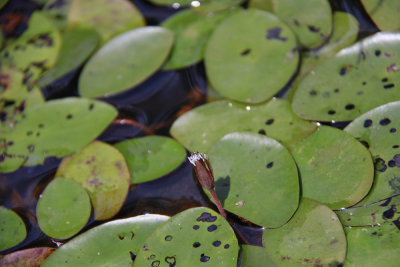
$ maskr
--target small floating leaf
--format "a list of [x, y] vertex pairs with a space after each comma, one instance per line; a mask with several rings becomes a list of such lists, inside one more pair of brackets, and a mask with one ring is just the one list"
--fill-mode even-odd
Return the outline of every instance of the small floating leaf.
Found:
[[113, 217], [119, 211], [125, 200], [130, 184], [130, 179], [128, 167], [122, 154], [112, 146], [98, 141], [94, 141], [79, 152], [71, 156], [64, 158], [57, 171], [56, 177], [63, 177], [73, 180], [86, 189], [91, 199], [93, 206], [96, 220], [103, 220]]
[[78, 233], [88, 221], [91, 211], [91, 206], [89, 197], [84, 188], [77, 183], [71, 180], [62, 178], [56, 178], [46, 187], [39, 199], [36, 209], [38, 223], [42, 231], [49, 236], [58, 239], [66, 239]]
[[223, 206], [226, 210], [238, 215], [256, 224], [266, 227], [278, 227], [288, 221], [298, 207], [299, 195], [299, 183], [297, 169], [295, 164], [288, 150], [274, 139], [256, 134], [246, 133], [232, 133], [225, 136], [212, 147], [208, 153], [209, 158], [214, 172], [215, 182], [215, 190]]
[[[381, 32], [364, 39], [350, 47], [343, 49], [334, 57], [319, 66], [301, 82], [294, 95], [292, 106], [295, 113], [301, 117], [309, 120], [330, 121], [345, 121], [352, 120], [369, 110], [383, 104], [400, 99], [400, 90], [395, 89], [400, 86], [400, 75], [397, 73], [400, 69], [400, 53], [398, 53], [398, 48], [400, 44], [400, 33], [395, 33]], [[380, 97], [376, 97], [378, 93]]]
[[312, 133], [316, 128], [316, 124], [308, 122], [298, 117], [292, 112], [290, 104], [285, 100], [275, 98], [268, 102], [258, 105], [247, 105], [223, 100], [202, 105], [186, 113], [175, 121], [170, 129], [171, 135], [175, 138], [191, 151], [201, 151], [206, 152], [221, 138], [225, 135], [232, 132], [244, 132], [242, 131], [264, 134], [275, 139], [284, 144], [289, 146], [303, 139]]
[[398, 19], [398, 15], [400, 12], [400, 2], [396, 0], [384, 0], [386, 1], [378, 0], [361, 0], [361, 2], [364, 6], [365, 9], [375, 23], [381, 31], [396, 31], [400, 30], [400, 20]]
[[16, 251], [6, 255], [0, 259], [0, 266], [7, 267], [32, 267], [41, 266], [42, 262], [55, 250], [55, 248], [47, 247], [37, 247]]
[[266, 229], [263, 233], [263, 243], [269, 257], [279, 266], [300, 266], [304, 265], [323, 266], [336, 266], [344, 262], [346, 254], [346, 239], [344, 231], [336, 214], [326, 206], [312, 200], [302, 197], [299, 208], [291, 220], [285, 225], [277, 229]]
[[270, 13], [254, 9], [250, 9], [237, 12], [225, 19], [214, 31], [208, 42], [205, 54], [205, 63], [207, 76], [214, 89], [223, 96], [235, 100], [250, 103], [259, 103], [270, 98], [285, 86], [296, 70], [299, 58], [295, 36], [286, 24]]
[[176, 168], [185, 160], [186, 152], [184, 148], [177, 142], [171, 138], [159, 136], [145, 136], [147, 137], [136, 138], [124, 141], [117, 144], [115, 146], [122, 154], [127, 161], [131, 176], [131, 183], [134, 184], [145, 182], [155, 179], [167, 174]]
[[211, 209], [200, 207], [186, 210], [176, 215], [157, 228], [145, 241], [134, 262], [133, 266], [137, 267], [146, 266], [157, 266], [161, 267], [166, 266], [189, 266], [193, 267], [206, 265], [213, 266], [235, 266], [239, 249], [236, 237], [232, 229], [226, 220]]
[[268, 256], [266, 252], [265, 248], [257, 246], [249, 245], [244, 245], [244, 243], [241, 247], [241, 265], [238, 266], [245, 267], [274, 267], [276, 266]]
[[300, 172], [301, 178], [303, 196], [316, 200], [328, 206], [332, 209], [338, 209], [351, 206], [360, 201], [369, 191], [372, 185], [374, 173], [374, 166], [369, 152], [366, 148], [350, 135], [340, 130], [326, 126], [321, 126], [318, 130], [308, 137], [294, 146], [291, 152], [296, 162]]
[[366, 197], [360, 204], [368, 204], [385, 199], [400, 193], [400, 143], [399, 139], [400, 127], [400, 102], [393, 102], [374, 109], [364, 114], [356, 119], [345, 128], [346, 131], [357, 139], [369, 149], [374, 159], [375, 167], [375, 180], [372, 189]]
[[345, 227], [348, 244], [348, 250], [346, 260], [344, 264], [345, 266], [354, 267], [362, 266], [371, 267], [379, 266], [392, 267], [398, 267], [400, 260], [400, 231], [397, 224], [390, 222], [386, 222], [380, 226], [370, 227]]
[[153, 74], [162, 64], [168, 55], [173, 43], [173, 33], [166, 29], [159, 27], [154, 26], [150, 27], [145, 27], [129, 31], [115, 37], [101, 48], [89, 61], [85, 66], [79, 80], [79, 91], [82, 96], [89, 97], [99, 97], [113, 94], [130, 89], [137, 85]]
[[41, 266], [45, 267], [60, 266], [79, 266], [88, 264], [91, 266], [130, 266], [146, 238], [161, 224], [169, 218], [168, 216], [148, 214], [130, 218], [117, 220], [106, 223], [91, 229], [84, 233], [74, 238], [65, 244], [50, 256]]
[[0, 206], [0, 251], [6, 250], [15, 246], [22, 242], [26, 238], [27, 234], [25, 225], [22, 219], [13, 211], [2, 206]]

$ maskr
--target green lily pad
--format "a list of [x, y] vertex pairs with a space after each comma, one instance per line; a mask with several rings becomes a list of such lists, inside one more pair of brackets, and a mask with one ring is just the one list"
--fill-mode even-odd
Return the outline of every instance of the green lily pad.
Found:
[[45, 189], [39, 199], [36, 209], [37, 218], [40, 229], [46, 234], [51, 237], [59, 239], [66, 239], [78, 233], [86, 224], [91, 214], [91, 206], [89, 197], [84, 188], [80, 185], [72, 180], [61, 178], [55, 178]]
[[221, 138], [225, 135], [232, 132], [244, 132], [242, 131], [264, 134], [277, 140], [285, 145], [289, 146], [303, 139], [309, 135], [317, 128], [315, 124], [299, 118], [292, 112], [290, 104], [285, 100], [274, 98], [270, 101], [259, 105], [247, 105], [223, 100], [202, 105], [186, 113], [177, 119], [173, 124], [170, 130], [171, 135], [186, 147], [189, 151], [199, 151], [206, 152]]
[[0, 259], [0, 266], [7, 267], [32, 267], [41, 266], [42, 262], [55, 250], [55, 248], [47, 247], [37, 247], [16, 251], [6, 255]]
[[319, 66], [309, 75], [302, 81], [295, 93], [292, 104], [294, 112], [303, 118], [311, 120], [328, 121], [345, 121], [352, 120], [369, 110], [383, 104], [400, 99], [400, 91], [395, 89], [400, 85], [400, 77], [397, 72], [400, 70], [400, 55], [397, 50], [400, 44], [400, 33], [394, 33], [382, 32], [366, 38], [350, 47], [343, 49], [334, 57]]
[[160, 136], [145, 136], [147, 137], [136, 138], [128, 140], [115, 144], [115, 146], [122, 154], [125, 158], [128, 164], [132, 184], [135, 184], [153, 180], [169, 173], [179, 166], [186, 159], [186, 152], [183, 146], [171, 138]]
[[194, 12], [201, 14], [211, 14], [216, 12], [220, 12], [229, 8], [237, 6], [245, 0], [217, 0], [219, 1], [211, 0], [200, 0], [196, 1], [190, 0], [147, 0], [150, 2], [157, 5], [168, 5], [174, 8], [185, 7], [191, 7]]
[[42, 87], [47, 85], [53, 82], [67, 74], [82, 65], [96, 48], [98, 44], [99, 40], [99, 35], [93, 30], [76, 28], [78, 29], [68, 29], [63, 33], [62, 37], [63, 43], [56, 63], [54, 67], [49, 70], [45, 75], [38, 80], [38, 84]]
[[138, 252], [147, 237], [161, 224], [169, 218], [169, 216], [148, 214], [130, 218], [117, 220], [106, 223], [91, 229], [84, 233], [77, 236], [65, 244], [50, 256], [41, 266], [81, 266], [85, 265], [92, 266], [131, 266], [133, 259]]
[[23, 221], [18, 214], [13, 211], [2, 206], [0, 206], [0, 251], [6, 250], [15, 246], [22, 242], [26, 238], [27, 234], [25, 225]]
[[373, 267], [378, 266], [393, 267], [397, 267], [400, 260], [400, 232], [398, 226], [391, 222], [387, 222], [379, 226], [371, 227], [347, 227], [345, 228], [348, 244], [348, 249], [345, 266], [354, 267], [358, 266]]
[[296, 166], [288, 150], [274, 139], [256, 134], [246, 133], [232, 133], [225, 136], [212, 147], [208, 153], [209, 158], [214, 172], [215, 182], [215, 190], [224, 208], [225, 209], [256, 224], [266, 227], [279, 227], [288, 221], [298, 207], [299, 197], [299, 180]]
[[66, 28], [67, 24], [67, 19], [69, 10], [72, 0], [48, 0], [47, 2], [42, 9], [43, 13], [49, 18], [58, 29], [62, 30]]
[[101, 48], [89, 61], [85, 66], [79, 80], [79, 91], [82, 96], [87, 97], [97, 97], [106, 96], [130, 89], [137, 85], [153, 74], [163, 63], [166, 59], [173, 44], [173, 32], [160, 27], [152, 26], [132, 30], [117, 36]]
[[307, 198], [302, 198], [300, 202], [299, 208], [293, 217], [287, 224], [280, 228], [276, 229], [266, 229], [263, 233], [263, 243], [266, 249], [268, 256], [279, 266], [300, 266], [304, 265], [321, 266], [336, 266], [344, 262], [346, 254], [346, 239], [344, 231], [340, 222], [335, 213], [326, 206]]
[[164, 68], [165, 69], [177, 69], [192, 65], [203, 59], [206, 44], [215, 27], [225, 18], [232, 13], [228, 12], [225, 12], [213, 14], [207, 16], [197, 15], [191, 8], [183, 11], [179, 12], [162, 23], [161, 26], [170, 30], [175, 33], [175, 43], [170, 56]]
[[257, 246], [249, 245], [244, 245], [244, 243], [241, 247], [241, 265], [238, 266], [245, 267], [274, 267], [276, 266], [268, 256], [266, 252], [265, 248]]
[[343, 225], [350, 226], [357, 226], [378, 225], [397, 218], [400, 217], [400, 195], [394, 197], [377, 202], [369, 205], [363, 206], [359, 206], [340, 210], [336, 212]]
[[3, 157], [0, 163], [0, 172], [10, 172], [18, 169], [21, 165], [30, 166], [42, 163], [48, 157], [62, 157], [73, 153], [82, 148], [99, 135], [117, 115], [117, 111], [111, 105], [98, 101], [80, 98], [65, 98], [60, 100], [54, 100], [26, 109], [18, 119], [16, 124], [12, 129], [3, 125], [0, 129], [0, 133], [3, 139], [5, 145], [0, 147], [0, 151]]
[[111, 145], [99, 141], [95, 141], [73, 155], [63, 159], [56, 173], [56, 177], [62, 177], [73, 180], [86, 189], [91, 199], [94, 210], [94, 215], [96, 220], [103, 220], [111, 218], [118, 213], [124, 202], [129, 189], [130, 179], [129, 170], [124, 157], [120, 152]]
[[72, 0], [69, 10], [68, 17], [68, 28], [78, 27], [91, 27], [97, 31], [101, 37], [104, 44], [106, 42], [116, 35], [129, 30], [140, 27], [145, 26], [145, 22], [143, 16], [133, 3], [127, 0], [92, 0], [88, 1], [76, 0]]
[[57, 29], [45, 15], [39, 12], [34, 12], [29, 21], [28, 29], [18, 38], [7, 46], [0, 54], [0, 61], [7, 64], [14, 66], [25, 74], [25, 83], [32, 82], [38, 78], [48, 69], [53, 66], [56, 61], [61, 45], [61, 37]]
[[360, 201], [369, 191], [373, 183], [374, 169], [373, 161], [369, 152], [365, 147], [350, 135], [333, 127], [321, 126], [318, 130], [308, 137], [294, 146], [291, 152], [297, 164], [301, 176], [302, 190], [303, 196], [316, 200], [328, 206], [332, 209], [338, 209], [351, 206]]
[[395, 195], [400, 194], [400, 144], [398, 136], [400, 129], [400, 102], [393, 102], [379, 107], [368, 112], [356, 119], [345, 128], [345, 131], [352, 135], [367, 147], [368, 147], [374, 159], [375, 165], [375, 177], [374, 184], [370, 192], [360, 204], [368, 204], [388, 198]]
[[206, 265], [213, 266], [236, 266], [237, 257], [239, 248], [236, 237], [232, 229], [226, 220], [221, 216], [212, 210], [204, 207], [199, 207], [186, 210], [172, 217], [159, 227], [146, 239], [135, 260], [133, 265], [134, 267], [149, 266], [189, 266], [193, 267]]
[[384, 0], [386, 1], [378, 0], [361, 0], [361, 2], [364, 6], [365, 9], [375, 23], [381, 31], [393, 31], [400, 30], [400, 20], [398, 19], [398, 15], [400, 12], [400, 2], [396, 0]]
[[233, 14], [220, 23], [211, 36], [208, 42], [205, 53], [205, 63], [207, 76], [213, 88], [223, 96], [234, 100], [251, 103], [259, 103], [270, 98], [285, 86], [296, 71], [299, 59], [299, 55], [295, 36], [286, 24], [270, 13], [254, 9], [247, 9]]

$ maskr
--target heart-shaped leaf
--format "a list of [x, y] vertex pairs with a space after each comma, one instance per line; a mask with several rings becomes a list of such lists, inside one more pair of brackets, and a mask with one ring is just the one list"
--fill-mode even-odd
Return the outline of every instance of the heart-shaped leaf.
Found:
[[2, 206], [0, 206], [0, 251], [2, 251], [17, 245], [25, 239], [27, 235], [26, 227], [22, 219], [13, 211]]

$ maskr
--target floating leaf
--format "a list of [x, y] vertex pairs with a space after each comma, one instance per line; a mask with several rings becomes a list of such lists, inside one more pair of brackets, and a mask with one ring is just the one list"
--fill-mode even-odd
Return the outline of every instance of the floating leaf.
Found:
[[44, 14], [51, 20], [52, 20], [53, 25], [54, 25], [61, 30], [63, 30], [67, 25], [67, 19], [69, 10], [71, 3], [74, 0], [48, 0], [47, 2], [42, 9]]
[[364, 6], [365, 9], [375, 23], [381, 31], [393, 31], [400, 30], [400, 20], [398, 19], [398, 15], [400, 12], [400, 2], [396, 0], [384, 0], [386, 1], [378, 0], [361, 0], [361, 2]]
[[232, 229], [226, 220], [211, 209], [200, 207], [186, 210], [176, 215], [157, 228], [145, 241], [134, 262], [133, 266], [137, 267], [146, 266], [191, 266], [191, 267], [208, 265], [211, 266], [236, 266], [238, 251], [238, 243], [235, 235]]
[[352, 135], [369, 149], [374, 159], [375, 165], [375, 178], [373, 186], [370, 192], [360, 204], [368, 204], [388, 198], [395, 195], [400, 194], [400, 144], [398, 135], [400, 130], [400, 102], [393, 102], [374, 109], [364, 114], [356, 119], [345, 128], [345, 131]]
[[63, 159], [56, 173], [56, 177], [62, 177], [70, 179], [78, 183], [87, 190], [92, 202], [96, 221], [108, 219], [117, 214], [124, 202], [129, 189], [130, 179], [128, 167], [122, 154], [112, 146], [98, 141], [95, 141], [73, 155]]
[[397, 267], [400, 260], [400, 232], [398, 224], [396, 228], [395, 223], [387, 222], [379, 226], [371, 227], [345, 227], [348, 244], [348, 250], [346, 260], [344, 265], [350, 267], [354, 266], [376, 267], [374, 266]]
[[276, 266], [271, 260], [266, 253], [265, 248], [257, 246], [249, 245], [244, 245], [244, 243], [241, 247], [241, 265], [238, 266], [245, 267], [272, 267]]
[[318, 130], [308, 137], [294, 146], [291, 152], [297, 164], [301, 175], [302, 191], [303, 196], [316, 200], [328, 206], [332, 209], [338, 209], [351, 206], [360, 201], [369, 191], [373, 183], [374, 167], [369, 151], [361, 144], [349, 134], [335, 128], [326, 126], [321, 126]]
[[199, 151], [206, 152], [221, 138], [225, 135], [232, 132], [244, 132], [242, 131], [264, 134], [275, 139], [288, 146], [293, 144], [303, 139], [312, 133], [316, 128], [315, 124], [303, 120], [299, 118], [292, 112], [290, 104], [285, 100], [275, 98], [268, 102], [258, 105], [248, 105], [226, 101], [226, 100], [205, 104], [186, 113], [175, 121], [170, 130], [171, 135], [191, 151]]
[[131, 183], [135, 184], [153, 180], [167, 174], [179, 166], [186, 159], [186, 151], [180, 144], [171, 138], [160, 136], [145, 136], [147, 137], [136, 138], [124, 141], [117, 144], [115, 146], [122, 154], [126, 159], [130, 171]]
[[91, 229], [84, 233], [74, 238], [65, 244], [50, 256], [41, 266], [79, 266], [83, 265], [98, 266], [131, 266], [132, 261], [142, 246], [145, 240], [158, 226], [169, 218], [168, 216], [148, 214], [130, 218], [117, 220], [106, 223]]
[[213, 13], [222, 11], [232, 7], [235, 7], [245, 1], [243, 0], [220, 0], [216, 1], [212, 0], [201, 0], [197, 1], [189, 0], [147, 0], [152, 3], [158, 5], [169, 5], [175, 8], [189, 6], [197, 13], [205, 15], [206, 14], [208, 15]]
[[263, 243], [266, 249], [268, 256], [279, 266], [300, 266], [304, 265], [323, 266], [336, 266], [341, 264], [345, 260], [346, 252], [346, 239], [345, 234], [338, 218], [335, 213], [326, 206], [312, 200], [302, 197], [299, 208], [293, 217], [287, 224], [280, 228], [276, 229], [266, 229], [263, 233]]
[[126, 32], [114, 38], [101, 48], [89, 61], [85, 66], [79, 80], [79, 91], [82, 96], [89, 97], [99, 97], [114, 94], [131, 88], [137, 85], [146, 79], [158, 69], [166, 59], [173, 44], [173, 33], [166, 29], [159, 27], [154, 26], [150, 27], [145, 27]]
[[163, 22], [161, 26], [174, 32], [175, 36], [175, 42], [169, 59], [163, 69], [179, 69], [196, 63], [203, 59], [205, 46], [214, 28], [225, 18], [231, 13], [227, 12], [207, 15], [209, 16], [204, 16], [196, 14], [191, 8], [180, 12]]
[[18, 120], [17, 124], [12, 129], [5, 127], [0, 128], [1, 135], [6, 145], [0, 146], [0, 152], [3, 152], [0, 162], [0, 172], [8, 172], [16, 170], [22, 164], [29, 166], [42, 163], [48, 157], [62, 157], [73, 153], [85, 146], [102, 132], [115, 117], [117, 112], [113, 107], [105, 103], [93, 100], [78, 98], [65, 98], [60, 100], [54, 100], [26, 109]]
[[15, 212], [0, 205], [0, 251], [6, 250], [15, 246], [22, 242], [26, 237], [27, 233], [24, 222]]
[[[395, 88], [400, 85], [400, 77], [397, 72], [400, 70], [400, 55], [397, 50], [400, 44], [400, 33], [385, 33], [379, 33], [364, 39], [350, 47], [341, 50], [336, 56], [317, 67], [311, 74], [304, 78], [295, 93], [292, 104], [294, 112], [303, 118], [312, 120], [329, 121], [346, 121], [354, 119], [363, 113], [375, 107], [395, 100], [400, 99], [400, 91]], [[380, 97], [376, 97], [378, 93]]]
[[288, 221], [298, 207], [299, 197], [299, 180], [296, 166], [290, 154], [285, 147], [273, 139], [256, 134], [246, 133], [232, 133], [225, 136], [212, 147], [208, 153], [209, 158], [214, 172], [215, 182], [215, 190], [221, 203], [225, 209], [256, 224], [266, 227], [278, 227]]
[[7, 267], [34, 267], [41, 266], [42, 262], [55, 250], [55, 248], [47, 247], [34, 247], [36, 248], [31, 248], [18, 251], [8, 254], [1, 258], [0, 259], [0, 266]]
[[46, 187], [39, 199], [36, 209], [37, 220], [41, 230], [46, 234], [51, 237], [59, 239], [66, 239], [78, 233], [88, 221], [91, 211], [91, 206], [89, 197], [84, 188], [77, 183], [71, 180], [62, 178], [56, 178]]
[[234, 100], [251, 103], [259, 103], [270, 98], [285, 86], [296, 70], [299, 58], [295, 36], [289, 28], [275, 16], [267, 12], [254, 9], [249, 9], [237, 12], [225, 19], [214, 31], [208, 42], [205, 54], [205, 64], [208, 79], [215, 90], [223, 96]]
[[68, 29], [64, 32], [62, 36], [63, 42], [59, 56], [56, 63], [54, 67], [47, 72], [43, 77], [39, 79], [38, 84], [42, 87], [47, 85], [53, 82], [67, 74], [82, 65], [87, 59], [97, 46], [99, 39], [98, 34], [93, 30], [76, 28], [78, 29]]
[[365, 206], [359, 206], [340, 210], [336, 212], [343, 225], [350, 226], [357, 226], [378, 225], [397, 218], [400, 217], [400, 195], [387, 199]]
[[106, 42], [118, 34], [136, 28], [144, 26], [145, 24], [144, 18], [134, 4], [126, 0], [113, 0], [111, 1], [107, 0], [72, 0], [69, 10], [68, 17], [68, 27], [72, 28], [77, 26], [82, 27], [90, 27], [98, 31], [104, 44]]

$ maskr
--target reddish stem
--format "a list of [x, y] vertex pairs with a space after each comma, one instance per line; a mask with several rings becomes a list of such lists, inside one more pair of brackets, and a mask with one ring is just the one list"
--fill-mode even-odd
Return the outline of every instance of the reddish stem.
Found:
[[226, 213], [221, 204], [218, 198], [214, 189], [211, 189], [209, 190], [214, 200], [221, 215], [226, 219], [227, 217]]

